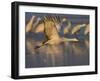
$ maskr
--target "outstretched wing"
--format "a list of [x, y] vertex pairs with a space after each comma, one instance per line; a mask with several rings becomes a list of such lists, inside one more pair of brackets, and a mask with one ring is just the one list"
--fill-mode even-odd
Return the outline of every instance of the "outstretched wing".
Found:
[[48, 40], [55, 39], [59, 39], [58, 31], [57, 30], [54, 18], [51, 16], [46, 16], [48, 17], [44, 17], [44, 32]]
[[44, 32], [44, 23], [39, 23], [34, 29], [34, 31], [35, 33]]
[[63, 30], [64, 34], [68, 34], [70, 32], [71, 26], [72, 26], [71, 21], [67, 20], [65, 21], [68, 25], [66, 27], [65, 26]]
[[33, 26], [33, 22], [35, 18], [35, 16], [32, 16], [32, 17], [29, 21], [26, 26], [26, 32], [30, 32], [31, 31]]
[[86, 26], [86, 24], [79, 24], [74, 27], [73, 28], [71, 34], [74, 34], [78, 32], [81, 28]]

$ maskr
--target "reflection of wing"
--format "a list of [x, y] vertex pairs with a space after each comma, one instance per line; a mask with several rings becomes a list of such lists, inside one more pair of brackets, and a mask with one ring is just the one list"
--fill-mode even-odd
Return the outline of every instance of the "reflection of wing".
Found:
[[89, 40], [85, 40], [84, 42], [85, 42], [87, 48], [89, 48]]
[[71, 33], [74, 34], [78, 32], [81, 28], [86, 26], [86, 24], [79, 24], [74, 27], [73, 28]]
[[72, 43], [72, 48], [74, 52], [74, 54], [79, 55], [83, 54], [82, 53], [82, 51], [83, 49], [76, 44], [77, 45], [73, 44]]
[[32, 17], [26, 26], [26, 32], [28, 32], [32, 30], [33, 22], [35, 18], [35, 16], [32, 16]]
[[34, 41], [30, 40], [32, 41], [28, 40], [26, 40], [26, 45], [28, 50], [31, 54], [35, 54], [34, 45]]
[[84, 33], [86, 36], [89, 32], [89, 29], [90, 25], [88, 24], [85, 29]]

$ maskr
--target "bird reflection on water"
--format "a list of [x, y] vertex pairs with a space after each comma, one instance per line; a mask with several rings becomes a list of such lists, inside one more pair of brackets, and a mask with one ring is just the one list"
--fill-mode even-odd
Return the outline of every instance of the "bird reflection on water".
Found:
[[29, 50], [27, 48], [26, 51], [27, 49], [26, 53], [27, 51], [26, 58], [26, 68], [42, 67], [49, 67], [56, 66], [54, 67], [59, 66], [67, 66], [82, 65], [88, 65], [89, 63], [89, 44], [87, 43], [89, 43], [86, 39], [85, 41], [79, 42], [72, 42], [62, 43], [58, 45], [47, 45], [43, 46], [40, 48], [36, 50], [33, 49], [35, 45], [37, 45], [40, 43], [35, 41], [27, 41], [28, 47], [30, 47]]

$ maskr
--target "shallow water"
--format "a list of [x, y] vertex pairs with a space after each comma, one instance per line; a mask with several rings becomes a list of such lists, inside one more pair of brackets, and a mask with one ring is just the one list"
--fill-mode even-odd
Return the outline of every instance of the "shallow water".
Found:
[[26, 68], [44, 67], [49, 67], [64, 66], [74, 66], [85, 65], [89, 65], [89, 44], [88, 40], [86, 40], [79, 42], [66, 42], [62, 44], [56, 45], [46, 45], [41, 47], [37, 49], [34, 49], [35, 45], [37, 45], [40, 43], [38, 42], [35, 41], [35, 42], [31, 40], [27, 40], [26, 47], [26, 48], [30, 48], [28, 49], [26, 49]]

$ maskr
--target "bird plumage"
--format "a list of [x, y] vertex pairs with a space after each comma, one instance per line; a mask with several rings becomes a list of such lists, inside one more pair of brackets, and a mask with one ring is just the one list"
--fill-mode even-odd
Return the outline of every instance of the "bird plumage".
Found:
[[[41, 23], [38, 22], [41, 20], [39, 20], [34, 24], [31, 23], [34, 21], [34, 15], [26, 26], [26, 32], [30, 31], [32, 28], [32, 24], [34, 28], [34, 32], [38, 33], [39, 32], [43, 32], [45, 34], [46, 40], [44, 40], [44, 42], [39, 46], [38, 47], [38, 48], [47, 44], [54, 45], [59, 44], [63, 42], [71, 42], [75, 41], [75, 42], [79, 40], [75, 38], [70, 38], [60, 37], [59, 32], [58, 28], [57, 30], [57, 26], [58, 24], [60, 28], [61, 26], [60, 27], [61, 23], [67, 21], [65, 20], [63, 21], [62, 19], [62, 22], [59, 16], [51, 17], [53, 16], [44, 16], [44, 18], [43, 18]], [[72, 23], [68, 22], [68, 26], [70, 26], [67, 28], [70, 28], [71, 24]]]

